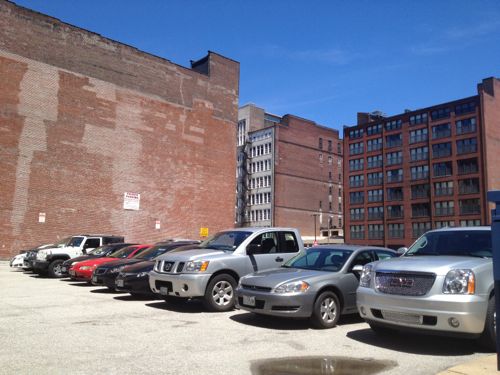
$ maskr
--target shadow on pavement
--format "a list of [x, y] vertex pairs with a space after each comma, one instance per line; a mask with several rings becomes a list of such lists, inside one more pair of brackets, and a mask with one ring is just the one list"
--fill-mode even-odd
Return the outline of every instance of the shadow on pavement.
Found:
[[239, 323], [251, 326], [275, 330], [303, 330], [312, 329], [312, 325], [310, 323], [308, 319], [297, 319], [268, 316], [261, 315], [250, 313], [245, 312], [240, 314], [233, 315], [228, 318]]
[[123, 292], [112, 290], [108, 288], [100, 288], [102, 289], [97, 289], [89, 291], [92, 293], [103, 294], [123, 294], [126, 292]]
[[445, 337], [430, 335], [410, 334], [394, 331], [385, 336], [381, 334], [377, 334], [372, 330], [368, 328], [352, 331], [347, 333], [347, 337], [356, 341], [382, 348], [406, 353], [426, 355], [443, 356], [455, 356], [486, 352], [473, 340]]
[[125, 295], [113, 297], [115, 300], [124, 301], [129, 301], [154, 300], [158, 300], [158, 297], [157, 297], [153, 295], [133, 295], [127, 294]]
[[71, 280], [71, 283], [68, 283], [68, 285], [82, 287], [92, 287], [93, 285], [87, 282], [82, 282]]
[[194, 300], [186, 300], [182, 299], [178, 301], [168, 302], [163, 301], [161, 302], [155, 302], [146, 304], [146, 306], [159, 309], [177, 312], [184, 313], [206, 313], [208, 312], [200, 301]]

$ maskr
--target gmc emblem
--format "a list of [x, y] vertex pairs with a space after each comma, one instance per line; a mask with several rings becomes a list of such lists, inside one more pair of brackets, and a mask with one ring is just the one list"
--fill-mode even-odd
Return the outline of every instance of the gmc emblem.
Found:
[[389, 283], [391, 287], [411, 288], [414, 284], [414, 280], [409, 278], [398, 277], [394, 277], [390, 279]]

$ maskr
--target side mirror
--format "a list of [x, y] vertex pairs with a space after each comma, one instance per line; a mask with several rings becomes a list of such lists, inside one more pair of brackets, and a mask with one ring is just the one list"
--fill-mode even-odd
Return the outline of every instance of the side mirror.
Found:
[[260, 252], [260, 245], [258, 244], [250, 244], [246, 247], [246, 251], [247, 255], [252, 255]]
[[358, 265], [360, 264], [356, 265], [352, 268], [353, 273], [354, 272], [357, 273], [361, 273], [363, 269], [363, 265]]
[[397, 249], [396, 253], [399, 255], [403, 255], [408, 249], [407, 247], [401, 247]]

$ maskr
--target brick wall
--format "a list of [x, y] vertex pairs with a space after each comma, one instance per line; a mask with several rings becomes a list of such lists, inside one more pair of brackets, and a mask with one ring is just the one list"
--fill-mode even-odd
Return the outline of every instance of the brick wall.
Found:
[[[338, 163], [339, 157], [338, 153], [339, 133], [335, 130], [319, 126], [313, 122], [289, 115], [285, 115], [281, 125], [276, 127], [275, 196], [275, 206], [274, 221], [276, 226], [287, 226], [299, 228], [303, 236], [314, 236], [314, 218], [310, 215], [319, 213], [319, 202], [322, 201], [322, 226], [318, 217], [316, 231], [319, 236], [320, 226], [326, 228], [328, 224], [329, 210], [329, 197], [330, 173], [331, 171], [333, 225], [339, 226], [338, 218], [339, 176], [342, 172], [342, 165]], [[328, 153], [328, 140], [332, 141], [332, 151]], [[319, 138], [322, 138], [322, 150], [319, 149]], [[330, 165], [329, 156], [333, 157]]]
[[[53, 241], [62, 236], [85, 232], [124, 234], [127, 241], [149, 242], [172, 236], [199, 238], [199, 227], [208, 227], [211, 233], [233, 225], [235, 182], [235, 127], [237, 115], [239, 64], [214, 53], [207, 55], [208, 74], [202, 74], [62, 22], [4, 1], [0, 1], [0, 147], [0, 258], [6, 258], [26, 247]], [[123, 192], [141, 193], [140, 211], [123, 210]], [[39, 213], [46, 213], [46, 223], [38, 223]], [[160, 220], [161, 229], [155, 229], [155, 220]]]

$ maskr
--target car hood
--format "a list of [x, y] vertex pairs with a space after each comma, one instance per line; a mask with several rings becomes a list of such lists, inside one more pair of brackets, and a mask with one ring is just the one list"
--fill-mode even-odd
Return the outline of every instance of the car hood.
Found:
[[490, 264], [492, 265], [492, 258], [479, 258], [463, 256], [402, 256], [404, 257], [394, 258], [373, 263], [376, 271], [386, 270], [389, 271], [403, 271], [426, 272], [434, 273], [437, 275], [446, 275], [450, 269], [473, 269], [477, 267]]
[[85, 256], [74, 257], [76, 258], [71, 258], [64, 262], [64, 264], [73, 264], [75, 263], [89, 260], [104, 257], [100, 255], [83, 255]]
[[98, 267], [101, 268], [111, 268], [119, 266], [123, 266], [138, 263], [144, 260], [141, 259], [131, 258], [126, 259], [122, 259], [109, 261], [104, 264]]
[[231, 253], [225, 252], [221, 250], [207, 249], [201, 249], [193, 249], [177, 251], [174, 250], [167, 253], [156, 258], [156, 260], [178, 261], [199, 260], [210, 260], [216, 258], [224, 257]]
[[327, 276], [334, 277], [338, 273], [313, 270], [307, 270], [295, 268], [279, 268], [270, 270], [253, 273], [242, 278], [242, 284], [252, 285], [253, 286], [268, 287], [272, 288], [284, 282], [291, 282], [301, 280], [308, 282], [316, 278]]
[[122, 271], [124, 273], [138, 273], [143, 272], [152, 271], [154, 267], [155, 261], [143, 261], [131, 265], [127, 265]]
[[79, 261], [77, 265], [78, 267], [85, 266], [91, 266], [104, 264], [104, 263], [117, 260], [117, 258], [106, 257], [102, 257], [100, 258], [96, 258], [88, 259], [80, 262]]

